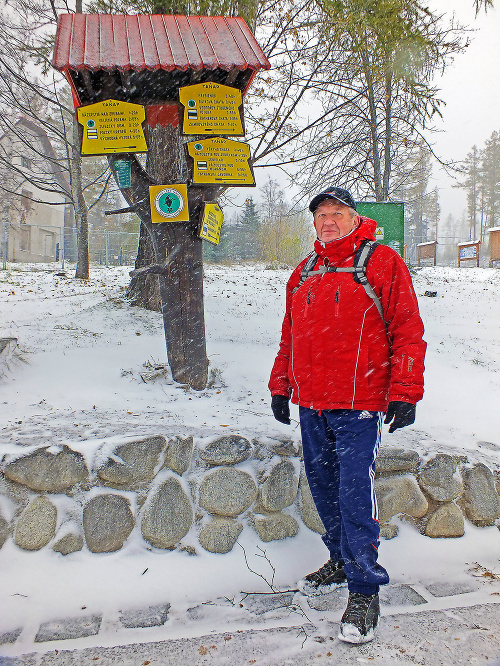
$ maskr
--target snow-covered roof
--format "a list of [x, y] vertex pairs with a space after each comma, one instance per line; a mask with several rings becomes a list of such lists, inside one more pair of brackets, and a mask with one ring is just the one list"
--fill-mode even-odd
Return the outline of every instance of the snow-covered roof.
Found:
[[432, 245], [437, 244], [437, 241], [427, 241], [429, 242], [425, 242], [417, 244], [417, 247], [428, 246]]
[[482, 242], [479, 240], [472, 240], [465, 242], [457, 243], [457, 246], [464, 246], [480, 244]]

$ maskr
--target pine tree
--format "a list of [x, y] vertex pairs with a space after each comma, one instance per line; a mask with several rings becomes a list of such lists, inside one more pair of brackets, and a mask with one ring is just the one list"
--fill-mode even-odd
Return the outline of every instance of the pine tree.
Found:
[[467, 197], [467, 213], [470, 230], [469, 237], [473, 239], [479, 239], [484, 242], [486, 235], [486, 229], [499, 225], [500, 213], [500, 134], [495, 131], [485, 143], [485, 147], [480, 150], [474, 145], [462, 164], [465, 179], [456, 186], [465, 189]]
[[432, 173], [431, 153], [425, 144], [420, 143], [410, 154], [399, 184], [395, 192], [395, 197], [405, 202], [405, 218], [406, 240], [408, 245], [409, 257], [414, 261], [417, 256], [417, 244], [437, 239], [440, 213], [438, 188], [428, 191], [429, 184]]
[[498, 132], [494, 131], [491, 136], [486, 142], [484, 150], [482, 154], [482, 176], [484, 195], [484, 215], [481, 220], [481, 239], [483, 242], [486, 228], [494, 227], [498, 225], [499, 217], [500, 191], [500, 136]]
[[467, 199], [467, 210], [470, 229], [472, 238], [477, 238], [477, 229], [478, 215], [480, 207], [480, 194], [482, 189], [480, 164], [482, 155], [475, 144], [470, 152], [469, 152], [463, 165], [466, 171], [466, 176], [463, 182], [460, 186], [466, 189]]
[[242, 215], [239, 221], [239, 246], [241, 259], [246, 260], [256, 260], [260, 258], [261, 254], [259, 235], [260, 225], [260, 218], [252, 197], [246, 199]]

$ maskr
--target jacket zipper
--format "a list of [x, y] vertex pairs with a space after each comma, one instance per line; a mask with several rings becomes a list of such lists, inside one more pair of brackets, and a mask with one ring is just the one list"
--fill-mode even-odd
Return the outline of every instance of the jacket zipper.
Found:
[[296, 380], [294, 372], [294, 366], [293, 343], [293, 320], [292, 315], [290, 312], [291, 326], [291, 357], [290, 359], [292, 375], [294, 379], [296, 387], [297, 393], [297, 399], [299, 405], [300, 403], [300, 395], [298, 382]]
[[335, 296], [335, 302], [334, 313], [337, 318], [339, 315], [339, 301], [340, 289], [340, 285], [337, 289]]

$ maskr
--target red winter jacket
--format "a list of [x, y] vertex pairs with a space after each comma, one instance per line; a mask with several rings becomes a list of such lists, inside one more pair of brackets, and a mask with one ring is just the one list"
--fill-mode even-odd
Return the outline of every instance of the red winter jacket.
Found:
[[[325, 273], [307, 278], [296, 292], [292, 293], [299, 282], [301, 270], [307, 258], [294, 270], [287, 284], [286, 309], [279, 352], [274, 363], [269, 384], [272, 395], [291, 395], [292, 402], [313, 409], [350, 409], [376, 411], [386, 411], [389, 401], [403, 401], [415, 404], [423, 396], [423, 375], [426, 344], [423, 340], [423, 325], [408, 269], [398, 253], [388, 246], [378, 245], [367, 263], [367, 278], [381, 302], [387, 329], [372, 299], [368, 297], [363, 286], [355, 282], [351, 273]], [[314, 248], [319, 257], [317, 265], [352, 266], [355, 253], [364, 239], [374, 240], [376, 221], [360, 217], [360, 225], [348, 235], [327, 243], [316, 240]]]

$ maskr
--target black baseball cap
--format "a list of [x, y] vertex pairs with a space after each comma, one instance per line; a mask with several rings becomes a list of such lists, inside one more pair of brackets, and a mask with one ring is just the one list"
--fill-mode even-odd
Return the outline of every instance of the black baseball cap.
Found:
[[309, 206], [309, 210], [314, 214], [315, 211], [322, 202], [328, 199], [334, 199], [347, 206], [356, 210], [356, 204], [351, 194], [345, 189], [337, 187], [330, 187], [318, 194], [312, 199]]

